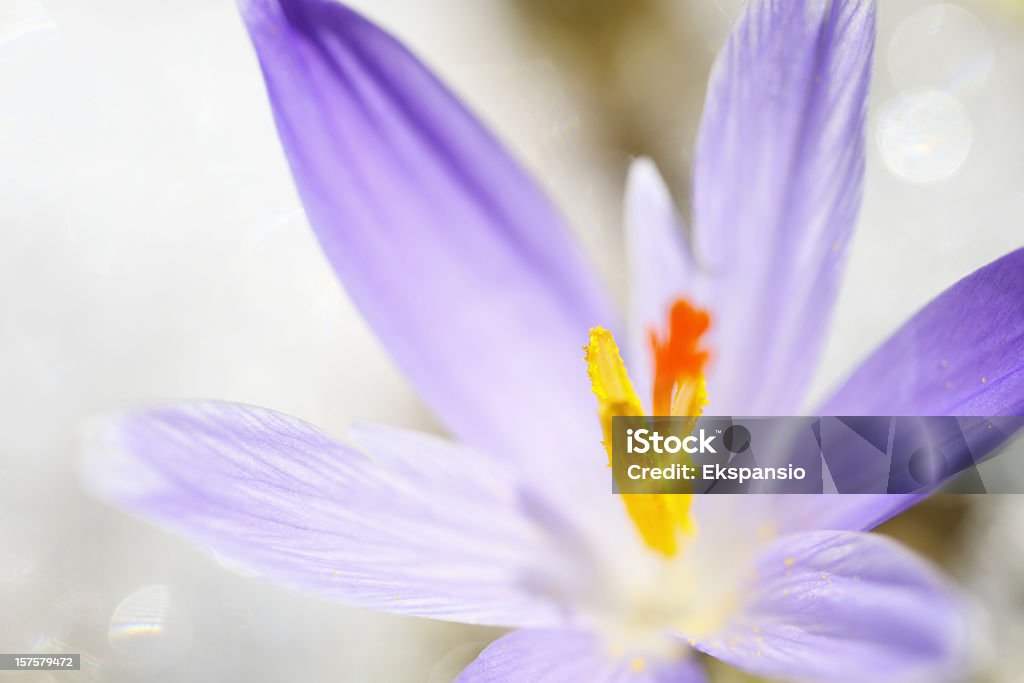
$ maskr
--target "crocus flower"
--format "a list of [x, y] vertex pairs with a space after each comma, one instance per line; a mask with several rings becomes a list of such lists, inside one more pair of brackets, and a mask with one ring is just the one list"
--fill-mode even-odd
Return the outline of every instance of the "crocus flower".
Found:
[[[241, 7], [262, 67], [281, 138], [310, 221], [330, 262], [379, 338], [458, 442], [379, 426], [356, 426], [342, 442], [295, 418], [246, 405], [198, 402], [131, 410], [104, 421], [87, 453], [85, 480], [97, 494], [272, 580], [349, 604], [404, 614], [517, 628], [491, 645], [461, 674], [462, 681], [700, 681], [703, 675], [692, 652], [699, 650], [760, 675], [818, 681], [937, 680], [960, 661], [963, 623], [955, 596], [932, 568], [891, 540], [864, 532], [916, 500], [906, 496], [613, 496], [601, 440], [611, 415], [648, 410], [691, 416], [701, 410], [736, 416], [797, 413], [819, 352], [861, 196], [864, 124], [874, 35], [875, 6], [868, 0], [752, 0], [742, 13], [713, 69], [694, 162], [692, 245], [656, 171], [646, 160], [634, 164], [629, 179], [626, 228], [631, 307], [623, 325], [547, 199], [476, 120], [399, 42], [351, 10], [327, 0], [246, 0]], [[1018, 250], [964, 278], [921, 310], [860, 366], [823, 407], [820, 414], [1019, 415], [1024, 405], [1024, 253]], [[621, 331], [626, 364], [611, 331]]]

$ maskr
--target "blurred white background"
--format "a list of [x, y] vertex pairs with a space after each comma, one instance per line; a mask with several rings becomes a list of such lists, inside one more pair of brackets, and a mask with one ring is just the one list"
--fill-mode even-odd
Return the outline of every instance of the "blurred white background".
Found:
[[[123, 404], [165, 398], [220, 398], [268, 406], [340, 432], [355, 418], [432, 428], [431, 420], [356, 314], [315, 246], [279, 149], [254, 57], [232, 0], [0, 0], [0, 488], [0, 652], [82, 652], [82, 674], [2, 674], [0, 680], [157, 681], [447, 681], [498, 631], [378, 615], [329, 604], [232, 573], [206, 554], [84, 497], [75, 485], [75, 438], [84, 417]], [[491, 125], [552, 193], [615, 288], [622, 288], [617, 247], [623, 171], [631, 154], [651, 154], [662, 164], [682, 204], [708, 67], [739, 9], [739, 0], [559, 0], [382, 0], [354, 3], [411, 45]], [[917, 0], [882, 1], [868, 144], [869, 158], [864, 210], [815, 394], [821, 396], [920, 305], [968, 272], [1024, 243], [1024, 11], [1014, 2], [971, 0], [952, 6]], [[1024, 543], [1011, 519], [1024, 519], [1016, 497], [972, 502], [963, 543], [949, 568], [971, 587], [992, 627], [979, 663], [985, 680], [1015, 681], [1022, 666], [1019, 593]]]

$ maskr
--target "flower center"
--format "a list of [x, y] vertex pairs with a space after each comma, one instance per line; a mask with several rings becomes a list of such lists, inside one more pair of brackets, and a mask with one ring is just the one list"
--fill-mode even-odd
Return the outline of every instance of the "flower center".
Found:
[[[707, 312], [694, 308], [684, 300], [679, 300], [671, 307], [667, 333], [663, 336], [652, 329], [650, 338], [654, 359], [653, 407], [656, 415], [682, 416], [692, 418], [683, 428], [688, 432], [692, 430], [707, 401], [703, 369], [709, 354], [700, 347], [700, 339], [711, 323]], [[612, 417], [617, 416], [644, 416], [643, 406], [632, 385], [617, 346], [610, 332], [600, 327], [591, 329], [589, 343], [585, 348], [588, 372], [593, 392], [598, 400], [598, 411], [603, 433], [603, 442], [608, 453], [610, 467], [612, 454]], [[622, 494], [622, 500], [642, 539], [649, 547], [667, 557], [676, 556], [682, 536], [696, 532], [689, 511], [692, 494]]]

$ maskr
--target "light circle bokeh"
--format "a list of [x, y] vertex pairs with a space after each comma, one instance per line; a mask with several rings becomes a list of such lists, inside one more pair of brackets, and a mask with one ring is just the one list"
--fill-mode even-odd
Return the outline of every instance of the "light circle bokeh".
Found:
[[888, 102], [883, 109], [878, 124], [877, 139], [882, 159], [888, 169], [905, 180], [917, 183], [929, 183], [945, 179], [957, 172], [966, 160], [971, 147], [973, 134], [971, 119], [967, 110], [957, 98], [942, 90], [926, 88], [901, 93]]

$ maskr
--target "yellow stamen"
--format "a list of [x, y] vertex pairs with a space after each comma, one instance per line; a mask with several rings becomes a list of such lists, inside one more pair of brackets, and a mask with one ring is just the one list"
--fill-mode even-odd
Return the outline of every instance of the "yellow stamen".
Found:
[[[602, 328], [593, 328], [586, 349], [588, 372], [594, 394], [597, 398], [604, 443], [611, 466], [612, 448], [612, 417], [617, 416], [639, 416], [644, 414], [643, 406], [632, 385], [616, 344], [610, 332]], [[667, 557], [673, 557], [678, 552], [680, 536], [695, 531], [689, 512], [692, 494], [623, 494], [622, 499], [641, 537], [648, 546]], [[692, 422], [685, 426], [690, 432], [706, 401], [702, 368], [707, 353], [701, 353], [698, 359], [688, 358], [684, 364], [673, 358], [669, 367], [678, 373], [666, 384], [668, 370], [657, 357], [660, 350], [663, 357], [669, 350], [680, 347], [675, 334], [682, 327], [694, 337], [686, 348], [693, 354], [696, 348], [696, 338], [707, 328], [706, 324], [695, 326], [672, 325], [670, 336], [663, 349], [656, 349], [656, 365], [661, 365], [658, 369], [656, 396], [669, 396], [673, 415], [692, 417]]]
[[612, 443], [612, 416], [640, 416], [644, 415], [642, 405], [634, 390], [616, 344], [610, 332], [600, 327], [591, 329], [589, 344], [585, 349], [588, 373], [592, 389], [598, 400], [598, 408], [603, 436], [603, 443], [609, 455], [608, 466], [611, 467]]

